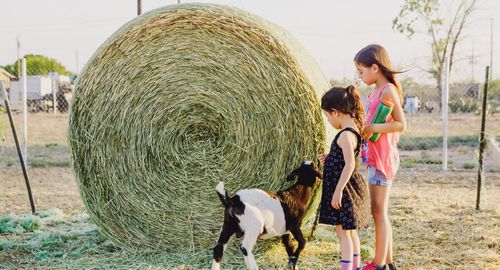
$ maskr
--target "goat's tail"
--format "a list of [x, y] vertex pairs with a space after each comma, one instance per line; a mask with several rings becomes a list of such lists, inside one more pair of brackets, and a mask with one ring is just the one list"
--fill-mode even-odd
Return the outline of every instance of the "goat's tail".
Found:
[[229, 204], [229, 200], [227, 191], [224, 186], [224, 184], [221, 180], [216, 187], [216, 190], [219, 198], [224, 206], [228, 206]]

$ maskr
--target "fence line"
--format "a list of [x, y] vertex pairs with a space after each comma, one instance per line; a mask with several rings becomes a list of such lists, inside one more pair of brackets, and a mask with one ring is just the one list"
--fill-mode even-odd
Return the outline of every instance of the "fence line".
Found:
[[[479, 99], [477, 99], [479, 88], [477, 84], [463, 85], [459, 87], [448, 84], [448, 106], [441, 105], [447, 103], [435, 88], [425, 89], [410, 85], [403, 85], [403, 92], [407, 94], [404, 105], [407, 122], [407, 131], [401, 135], [399, 145], [402, 168], [465, 169], [477, 169], [477, 150], [479, 145], [480, 115]], [[26, 70], [27, 74], [39, 74], [26, 76], [27, 96], [26, 106], [27, 120], [27, 129], [21, 130], [24, 126], [21, 84], [18, 80], [11, 83], [9, 95], [14, 112], [14, 120], [19, 128], [20, 138], [26, 138], [27, 142], [22, 149], [29, 158], [26, 163], [31, 166], [69, 166], [67, 140], [68, 113], [72, 99], [73, 87], [69, 78], [55, 74], [42, 73], [27, 65]], [[2, 107], [0, 110], [0, 165], [11, 165], [17, 162], [14, 145], [10, 134], [6, 132], [8, 125]], [[497, 92], [493, 91], [488, 100], [487, 114], [487, 122], [494, 123], [500, 121], [500, 115], [497, 111], [500, 103], [500, 98]], [[497, 140], [500, 133], [500, 126], [488, 123], [484, 134]], [[487, 155], [485, 161], [485, 170], [497, 170], [489, 160]], [[365, 96], [371, 91], [366, 87], [360, 87]], [[450, 109], [445, 116], [440, 107]]]

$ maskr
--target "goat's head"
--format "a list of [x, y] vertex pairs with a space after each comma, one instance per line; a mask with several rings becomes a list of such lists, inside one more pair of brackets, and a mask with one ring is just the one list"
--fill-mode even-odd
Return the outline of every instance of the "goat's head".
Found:
[[290, 181], [294, 180], [297, 175], [298, 179], [298, 183], [301, 184], [308, 186], [312, 186], [316, 183], [316, 178], [318, 178], [322, 179], [323, 175], [319, 170], [318, 172], [317, 166], [311, 161], [304, 161], [301, 165], [301, 166], [294, 170], [287, 176], [287, 180]]

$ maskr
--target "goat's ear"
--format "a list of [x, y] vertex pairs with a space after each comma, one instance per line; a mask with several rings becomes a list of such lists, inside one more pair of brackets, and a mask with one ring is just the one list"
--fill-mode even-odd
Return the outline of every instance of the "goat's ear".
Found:
[[317, 177], [321, 179], [323, 179], [323, 173], [317, 170], [314, 170], [314, 172], [316, 176]]
[[218, 192], [217, 193], [218, 196], [220, 200], [225, 207], [228, 207], [232, 205], [232, 201], [230, 197], [228, 196], [228, 192], [229, 191], [225, 190], [225, 195], [223, 195]]
[[221, 202], [224, 206], [227, 206], [227, 202], [226, 198], [228, 198], [224, 196], [217, 192], [217, 194]]
[[231, 199], [228, 194], [228, 192], [229, 191], [225, 190], [226, 206], [231, 206], [233, 205], [233, 201]]
[[292, 181], [296, 178], [294, 177], [297, 176], [297, 170], [292, 171], [287, 177], [286, 176], [287, 181]]

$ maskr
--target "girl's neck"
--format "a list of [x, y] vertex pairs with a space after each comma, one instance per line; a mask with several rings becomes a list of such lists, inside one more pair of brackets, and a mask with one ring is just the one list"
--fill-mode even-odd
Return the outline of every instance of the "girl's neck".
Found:
[[352, 128], [356, 129], [354, 130], [358, 130], [358, 129], [352, 117], [348, 115], [344, 115], [346, 116], [342, 118], [340, 124], [341, 130], [342, 130], [349, 127]]
[[377, 89], [378, 89], [388, 83], [389, 83], [389, 80], [383, 76], [379, 76], [381, 77], [377, 79], [375, 83]]

